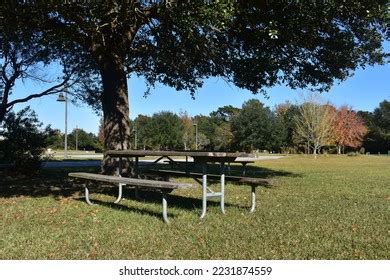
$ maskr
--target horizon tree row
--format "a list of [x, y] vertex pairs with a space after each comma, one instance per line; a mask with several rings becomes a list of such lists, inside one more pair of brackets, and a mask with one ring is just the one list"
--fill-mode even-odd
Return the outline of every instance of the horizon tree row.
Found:
[[[167, 111], [161, 111], [150, 116], [144, 115], [138, 115], [134, 120], [130, 120], [131, 128], [131, 134], [130, 149], [148, 149], [169, 150], [176, 149], [193, 150], [248, 151], [265, 150], [271, 152], [293, 153], [302, 152], [315, 154], [325, 150], [331, 153], [343, 153], [347, 151], [357, 151], [362, 147], [365, 152], [378, 153], [387, 153], [390, 149], [389, 102], [385, 100], [372, 112], [360, 111], [356, 112], [346, 105], [337, 108], [329, 103], [321, 103], [317, 97], [311, 95], [300, 104], [282, 103], [271, 109], [255, 99], [247, 100], [240, 109], [229, 105], [218, 108], [207, 116], [203, 115], [189, 116], [187, 112], [175, 113]], [[100, 127], [99, 134], [101, 140], [103, 132]]]

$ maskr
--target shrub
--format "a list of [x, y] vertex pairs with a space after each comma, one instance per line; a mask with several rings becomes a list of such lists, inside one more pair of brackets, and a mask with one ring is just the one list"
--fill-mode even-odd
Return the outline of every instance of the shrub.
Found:
[[35, 174], [40, 168], [41, 158], [45, 145], [45, 137], [44, 133], [40, 132], [39, 129], [42, 125], [38, 120], [36, 114], [28, 106], [26, 108], [16, 113], [12, 112], [8, 113], [4, 120], [3, 126], [4, 130], [1, 134], [4, 138], [4, 140], [0, 142], [0, 149], [6, 161], [13, 164], [14, 170], [18, 173], [29, 175]]

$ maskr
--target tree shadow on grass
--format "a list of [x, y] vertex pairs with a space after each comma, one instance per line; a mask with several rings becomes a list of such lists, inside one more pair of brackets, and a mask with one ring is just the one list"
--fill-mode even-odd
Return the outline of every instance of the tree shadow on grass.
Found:
[[56, 169], [43, 169], [37, 174], [31, 177], [16, 176], [16, 175], [7, 173], [4, 171], [0, 172], [0, 197], [4, 198], [25, 196], [30, 197], [43, 197], [50, 196], [56, 198], [69, 197], [77, 194], [83, 190], [79, 184], [75, 184], [68, 176], [68, 172], [74, 172], [78, 171], [98, 173], [100, 169], [96, 168], [60, 168]]
[[[199, 198], [185, 197], [173, 194], [169, 194], [167, 199], [168, 203], [168, 217], [173, 218], [177, 216], [169, 210], [175, 209], [188, 210], [196, 211], [200, 215], [202, 207], [202, 200]], [[110, 201], [104, 201], [90, 198], [90, 200], [93, 204], [106, 207], [112, 209], [134, 213], [138, 213], [142, 215], [146, 215], [153, 216], [159, 219], [163, 218], [162, 217], [162, 211], [154, 211], [146, 209], [142, 209], [126, 205], [124, 201], [117, 203], [113, 203], [114, 200]], [[152, 191], [139, 191], [139, 199], [136, 198], [134, 189], [124, 189], [123, 192], [123, 196], [125, 200], [135, 200], [147, 205], [157, 205], [161, 207], [162, 201], [162, 197], [160, 193]], [[208, 208], [220, 207], [220, 202], [211, 200], [208, 200]], [[234, 207], [238, 205], [227, 203], [225, 201], [225, 207]], [[80, 197], [75, 199], [79, 201], [85, 202], [85, 199]]]
[[[263, 167], [259, 166], [251, 165], [241, 166], [243, 165], [235, 163], [230, 165], [225, 165], [225, 174], [233, 176], [243, 176], [266, 179], [271, 178], [288, 176], [289, 177], [298, 177], [301, 175], [281, 170], [276, 170]], [[142, 168], [149, 169], [159, 169], [188, 171], [202, 173], [202, 167], [199, 163], [189, 162], [188, 163], [182, 162], [174, 162], [176, 163], [164, 164], [159, 163], [147, 164]], [[221, 164], [212, 163], [207, 164], [207, 172], [210, 174], [220, 174], [221, 168]]]
[[[84, 172], [99, 173], [100, 169], [97, 167], [70, 167], [68, 168], [45, 169], [33, 177], [25, 178], [11, 175], [4, 172], [0, 172], [0, 198], [18, 197], [22, 196], [33, 197], [41, 197], [50, 196], [60, 200], [63, 197], [79, 196], [85, 189], [77, 181], [68, 177], [68, 173], [73, 172]], [[301, 175], [284, 171], [276, 170], [255, 166], [246, 166], [246, 176], [262, 178], [289, 177], [296, 177]], [[118, 190], [114, 186], [107, 188], [107, 185], [94, 187], [93, 192], [101, 193], [116, 197]], [[226, 174], [242, 176], [242, 166], [237, 165], [233, 165]], [[208, 172], [218, 174], [221, 167], [217, 164], [210, 164], [208, 167]], [[176, 205], [183, 203], [185, 204], [184, 208], [194, 208], [187, 206], [192, 204], [181, 200], [172, 196], [172, 202]], [[173, 167], [166, 164], [159, 164], [157, 168], [163, 168], [168, 169]], [[193, 166], [195, 172], [199, 172], [199, 166]], [[148, 196], [153, 197], [153, 192], [149, 192]], [[198, 205], [200, 200], [197, 200], [194, 204]], [[186, 166], [180, 164], [182, 168]], [[151, 167], [155, 168], [156, 164]], [[212, 182], [216, 180], [209, 180]]]
[[[99, 173], [99, 168], [84, 168], [76, 167], [74, 168], [63, 168], [42, 170], [40, 173], [33, 177], [28, 178], [18, 177], [0, 173], [0, 198], [23, 197], [52, 197], [57, 200], [67, 197], [75, 197], [76, 200], [84, 201], [84, 186], [76, 180], [67, 177], [69, 172], [84, 172]], [[97, 183], [90, 189], [92, 198], [96, 194], [103, 194], [112, 197], [112, 201], [90, 200], [98, 205], [115, 209], [152, 216], [161, 219], [162, 215], [161, 211], [156, 211], [145, 209], [141, 209], [123, 204], [117, 204], [113, 203], [118, 195], [118, 188], [115, 186]], [[202, 203], [201, 198], [185, 197], [173, 193], [168, 196], [168, 216], [171, 218], [175, 216], [170, 209], [178, 209], [195, 211], [201, 213]], [[255, 166], [246, 167], [246, 176], [265, 178], [269, 178], [285, 176], [295, 177], [299, 175], [288, 172], [269, 169]], [[140, 202], [148, 204], [156, 204], [161, 205], [161, 193], [150, 191], [140, 191], [141, 197]], [[136, 199], [134, 189], [124, 187], [122, 196], [126, 199]], [[240, 176], [242, 173], [242, 166], [233, 165], [230, 169], [230, 175], [236, 175]], [[216, 164], [212, 164], [208, 166], [208, 172], [218, 174], [220, 170], [220, 165]], [[212, 208], [219, 207], [220, 201], [208, 200], [208, 208]], [[238, 205], [224, 202], [226, 207], [236, 207]], [[157, 167], [166, 168], [172, 168], [166, 164]], [[196, 165], [192, 171], [198, 172]], [[218, 182], [218, 180], [210, 180], [210, 182]]]

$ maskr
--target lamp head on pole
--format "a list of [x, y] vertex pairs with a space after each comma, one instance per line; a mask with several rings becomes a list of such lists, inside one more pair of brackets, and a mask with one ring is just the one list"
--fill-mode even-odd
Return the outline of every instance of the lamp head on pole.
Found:
[[66, 100], [66, 99], [63, 93], [60, 93], [58, 97], [57, 101], [61, 102], [65, 102]]

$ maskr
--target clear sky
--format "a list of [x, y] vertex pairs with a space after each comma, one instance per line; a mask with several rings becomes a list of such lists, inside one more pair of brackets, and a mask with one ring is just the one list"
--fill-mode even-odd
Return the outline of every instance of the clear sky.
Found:
[[[175, 112], [186, 111], [192, 116], [198, 114], [206, 115], [220, 107], [226, 105], [241, 107], [242, 103], [252, 98], [256, 98], [266, 105], [272, 108], [277, 104], [287, 101], [295, 102], [299, 101], [299, 94], [305, 91], [299, 90], [294, 90], [281, 86], [275, 87], [269, 90], [269, 100], [261, 95], [254, 95], [247, 91], [239, 89], [232, 85], [227, 84], [221, 79], [214, 78], [206, 80], [203, 87], [196, 93], [194, 101], [188, 92], [177, 92], [173, 89], [161, 85], [155, 88], [147, 98], [143, 97], [145, 90], [145, 84], [141, 78], [133, 77], [129, 80], [130, 118], [134, 119], [138, 114], [150, 115], [156, 112], [167, 110]], [[376, 66], [357, 70], [354, 75], [342, 83], [334, 85], [330, 91], [323, 94], [323, 98], [337, 106], [350, 105], [353, 109], [371, 111], [384, 99], [390, 100], [390, 64], [382, 66]], [[40, 120], [46, 125], [51, 124], [53, 128], [57, 128], [64, 132], [64, 103], [56, 102], [57, 96], [48, 96], [28, 102], [36, 112]], [[88, 132], [98, 133], [99, 117], [86, 105], [76, 106], [68, 103], [68, 128], [69, 132], [78, 126]], [[23, 96], [22, 92], [31, 93], [38, 92], [41, 86], [35, 83], [20, 83], [15, 87], [12, 99]], [[27, 105], [15, 106], [17, 111]]]

